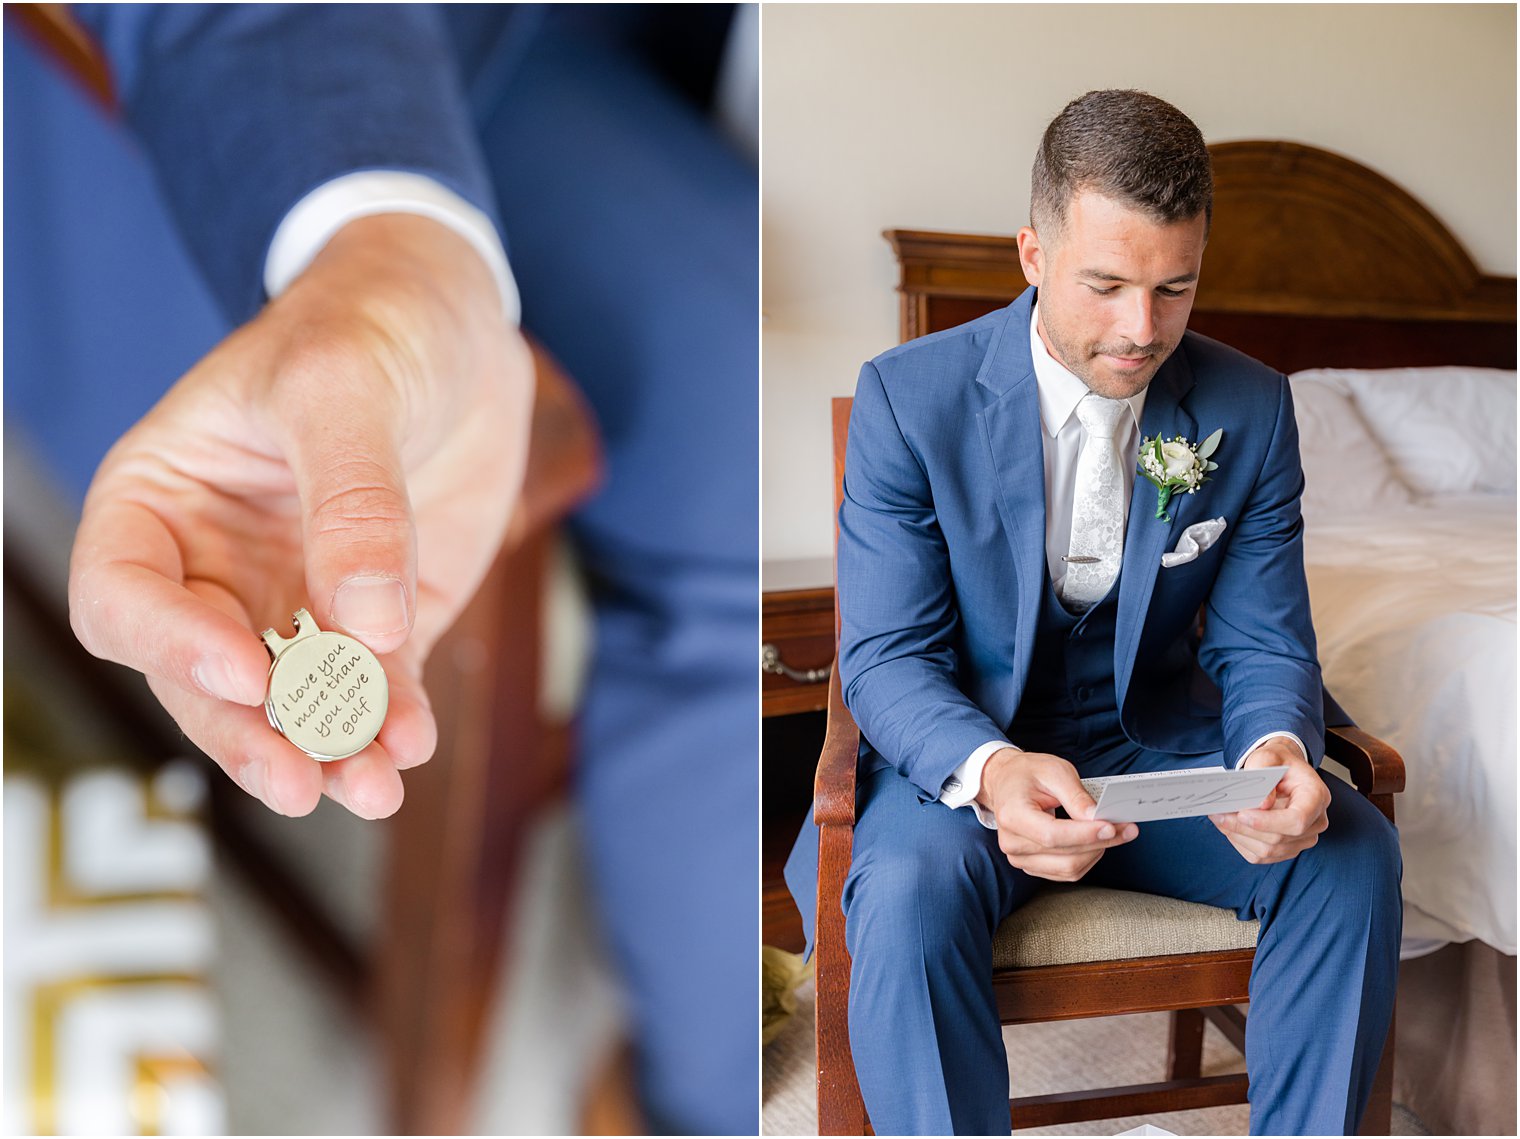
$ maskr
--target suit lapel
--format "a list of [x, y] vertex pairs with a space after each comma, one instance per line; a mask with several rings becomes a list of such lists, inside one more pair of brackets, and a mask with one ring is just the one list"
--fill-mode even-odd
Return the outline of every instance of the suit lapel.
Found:
[[[1114, 649], [1117, 696], [1121, 709], [1132, 672], [1142, 627], [1150, 605], [1162, 554], [1173, 548], [1177, 537], [1188, 523], [1183, 517], [1193, 496], [1176, 495], [1169, 505], [1170, 523], [1156, 518], [1156, 489], [1145, 477], [1136, 473], [1130, 506], [1120, 578]], [[1196, 444], [1197, 424], [1182, 403], [1195, 381], [1180, 345], [1150, 384], [1141, 423], [1141, 437], [1170, 439], [1179, 435]]]
[[1034, 649], [1037, 619], [1046, 572], [1045, 543], [1046, 516], [1043, 443], [1038, 394], [1028, 339], [1035, 289], [1029, 289], [1007, 309], [1007, 315], [978, 372], [977, 382], [998, 395], [978, 416], [996, 477], [998, 511], [1010, 544], [1015, 569], [1018, 612], [1029, 617], [1019, 622], [1017, 675], [1027, 675]]

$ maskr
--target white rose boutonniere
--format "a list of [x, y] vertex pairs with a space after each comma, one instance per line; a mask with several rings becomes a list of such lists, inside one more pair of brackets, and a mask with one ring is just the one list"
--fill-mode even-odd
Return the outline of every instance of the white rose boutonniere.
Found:
[[1171, 522], [1167, 508], [1173, 494], [1179, 491], [1189, 494], [1194, 493], [1218, 465], [1209, 459], [1217, 448], [1222, 436], [1222, 428], [1216, 430], [1199, 444], [1189, 443], [1182, 435], [1165, 442], [1159, 437], [1143, 439], [1139, 450], [1138, 471], [1158, 489], [1156, 517], [1161, 520]]

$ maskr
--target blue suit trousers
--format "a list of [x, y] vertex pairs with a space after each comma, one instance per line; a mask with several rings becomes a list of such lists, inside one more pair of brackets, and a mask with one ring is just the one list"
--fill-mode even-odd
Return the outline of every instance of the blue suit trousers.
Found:
[[[1288, 861], [1262, 867], [1246, 862], [1205, 817], [1140, 825], [1137, 839], [1107, 851], [1083, 881], [1091, 885], [1137, 890], [1231, 909], [1262, 924], [1251, 976], [1247, 1042], [1252, 1134], [1305, 1135], [1354, 1134], [1365, 1107], [1391, 1021], [1401, 924], [1400, 857], [1395, 829], [1365, 798], [1333, 774], [1324, 776], [1332, 794], [1328, 827], [1316, 845]], [[993, 934], [1001, 922], [1045, 884], [1013, 868], [969, 808], [953, 810], [936, 801], [922, 802], [917, 789], [893, 769], [881, 769], [862, 779], [852, 867], [842, 896], [852, 965], [849, 1020], [854, 1065], [877, 1134], [1008, 1134], [1010, 1077], [991, 984]], [[1165, 766], [1153, 752], [1081, 770], [1085, 775]]]

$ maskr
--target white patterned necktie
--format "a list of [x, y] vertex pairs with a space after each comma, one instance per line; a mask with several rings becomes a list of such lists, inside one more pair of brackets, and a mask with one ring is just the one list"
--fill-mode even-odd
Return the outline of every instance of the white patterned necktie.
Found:
[[1077, 462], [1068, 559], [1061, 597], [1072, 609], [1083, 611], [1100, 601], [1108, 592], [1121, 566], [1125, 528], [1123, 470], [1115, 439], [1117, 427], [1129, 407], [1126, 401], [1109, 399], [1090, 392], [1078, 404], [1075, 413], [1088, 435]]

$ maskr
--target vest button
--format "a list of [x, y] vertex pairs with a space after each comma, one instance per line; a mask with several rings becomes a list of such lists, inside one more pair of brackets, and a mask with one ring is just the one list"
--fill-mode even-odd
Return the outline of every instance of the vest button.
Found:
[[1092, 696], [1092, 691], [1089, 687], [1084, 686], [1077, 688], [1075, 693], [1076, 697], [1079, 702], [1085, 702]]

